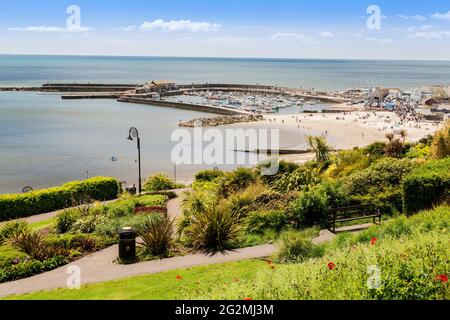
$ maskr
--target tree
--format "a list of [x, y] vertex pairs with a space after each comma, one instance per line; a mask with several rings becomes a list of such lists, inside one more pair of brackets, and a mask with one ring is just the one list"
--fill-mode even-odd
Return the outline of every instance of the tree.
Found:
[[317, 162], [322, 163], [328, 160], [332, 149], [328, 144], [326, 139], [322, 136], [313, 136], [309, 135], [308, 137], [307, 135], [307, 141], [310, 148], [315, 154]]
[[436, 133], [433, 139], [431, 150], [432, 157], [435, 159], [443, 159], [449, 156], [450, 156], [450, 121], [448, 121], [446, 127]]

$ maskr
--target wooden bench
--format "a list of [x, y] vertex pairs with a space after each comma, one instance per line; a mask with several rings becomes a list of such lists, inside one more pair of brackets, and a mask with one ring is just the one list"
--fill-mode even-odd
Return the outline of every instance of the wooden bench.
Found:
[[381, 223], [382, 214], [380, 210], [376, 208], [372, 205], [361, 205], [359, 206], [354, 206], [339, 208], [332, 209], [329, 215], [328, 222], [329, 227], [330, 231], [336, 232], [336, 223], [341, 222], [346, 222], [365, 219], [369, 218], [373, 218], [373, 222], [376, 223], [376, 219], [378, 218], [378, 222]]

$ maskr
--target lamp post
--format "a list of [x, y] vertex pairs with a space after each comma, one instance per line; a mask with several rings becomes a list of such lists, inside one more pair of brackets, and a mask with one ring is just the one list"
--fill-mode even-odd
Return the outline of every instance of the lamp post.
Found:
[[133, 141], [134, 141], [135, 138], [137, 140], [138, 158], [138, 165], [139, 175], [138, 190], [138, 194], [140, 194], [142, 190], [141, 177], [141, 158], [140, 139], [138, 131], [136, 128], [132, 127], [133, 128], [130, 128], [128, 140]]

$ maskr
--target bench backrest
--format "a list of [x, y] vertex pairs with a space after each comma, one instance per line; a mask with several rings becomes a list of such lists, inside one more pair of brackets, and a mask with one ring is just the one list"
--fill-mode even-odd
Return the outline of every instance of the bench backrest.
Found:
[[375, 206], [371, 205], [361, 205], [357, 206], [353, 206], [340, 208], [331, 209], [329, 218], [333, 220], [335, 219], [346, 218], [356, 217], [360, 216], [362, 217], [377, 214], [378, 210]]

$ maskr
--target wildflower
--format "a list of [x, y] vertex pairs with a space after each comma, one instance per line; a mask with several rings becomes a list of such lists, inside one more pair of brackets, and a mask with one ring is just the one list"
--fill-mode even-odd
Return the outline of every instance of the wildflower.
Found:
[[254, 300], [252, 298], [248, 297], [247, 297], [242, 300], [249, 301]]
[[270, 259], [266, 260], [266, 261], [270, 266], [272, 264], [272, 260]]
[[275, 266], [273, 264], [271, 267], [272, 270], [275, 270]]
[[234, 278], [234, 282], [239, 282], [240, 280], [238, 278]]
[[178, 275], [176, 277], [177, 280], [181, 280], [184, 278], [182, 276]]
[[437, 275], [435, 279], [438, 281], [441, 281], [443, 283], [447, 283], [448, 281], [448, 276], [444, 274], [440, 274], [442, 275]]
[[378, 239], [376, 237], [372, 237], [371, 240], [371, 245], [375, 245], [376, 244]]
[[327, 264], [329, 265], [327, 265], [330, 270], [332, 270], [337, 266], [331, 261]]

